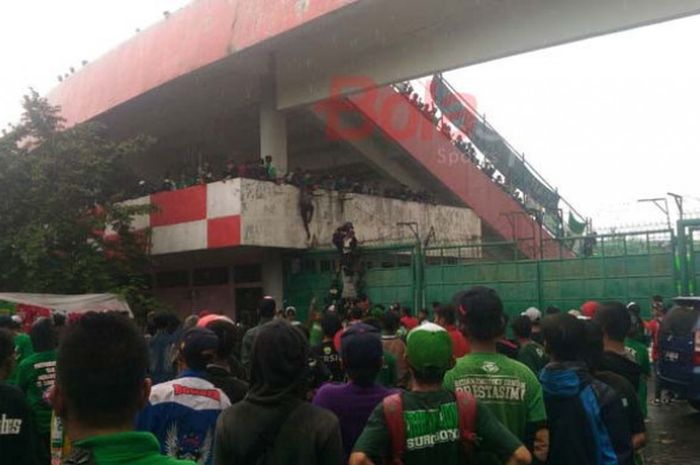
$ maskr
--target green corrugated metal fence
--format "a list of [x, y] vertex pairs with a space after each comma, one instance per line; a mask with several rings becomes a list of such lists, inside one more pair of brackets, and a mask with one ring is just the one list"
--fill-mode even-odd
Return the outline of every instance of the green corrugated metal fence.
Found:
[[[568, 253], [558, 259], [536, 260], [503, 260], [516, 245], [510, 243], [473, 244], [457, 246], [431, 247], [417, 252], [407, 246], [362, 250], [364, 291], [374, 303], [390, 304], [396, 302], [417, 307], [428, 306], [432, 301], [449, 302], [455, 293], [475, 285], [490, 286], [499, 292], [509, 313], [516, 314], [531, 306], [542, 308], [552, 305], [565, 310], [578, 307], [587, 300], [605, 300], [636, 301], [644, 305], [654, 293], [669, 297], [677, 294], [678, 274], [676, 270], [675, 236], [671, 230], [652, 231], [597, 236], [585, 256]], [[289, 262], [286, 284], [286, 299], [299, 308], [306, 308], [313, 295], [322, 303], [337, 272], [337, 255], [333, 252], [306, 254]], [[690, 247], [695, 266], [689, 265], [694, 280], [700, 281], [700, 246], [697, 253]], [[577, 240], [569, 238], [563, 251], [570, 250]]]

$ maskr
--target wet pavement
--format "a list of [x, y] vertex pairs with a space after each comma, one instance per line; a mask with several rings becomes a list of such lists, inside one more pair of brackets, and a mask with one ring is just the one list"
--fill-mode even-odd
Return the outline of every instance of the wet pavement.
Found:
[[648, 432], [648, 443], [645, 449], [646, 465], [700, 465], [700, 413], [689, 406], [686, 402], [679, 401], [667, 406], [649, 406], [649, 420], [646, 424]]

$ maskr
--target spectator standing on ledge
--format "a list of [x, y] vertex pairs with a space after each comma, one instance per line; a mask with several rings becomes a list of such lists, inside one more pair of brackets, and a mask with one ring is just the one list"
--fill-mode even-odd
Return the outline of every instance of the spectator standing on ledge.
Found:
[[344, 452], [344, 463], [346, 463], [357, 439], [365, 426], [371, 413], [379, 402], [385, 397], [397, 391], [382, 386], [376, 382], [377, 377], [382, 366], [383, 351], [379, 333], [374, 327], [361, 323], [351, 327], [343, 333], [341, 341], [341, 353], [350, 381], [345, 384], [327, 384], [321, 387], [314, 398], [313, 403], [334, 413], [340, 421]]
[[229, 398], [219, 389], [206, 379], [207, 375], [206, 369], [215, 359], [219, 344], [216, 334], [208, 329], [195, 327], [190, 329], [183, 334], [179, 347], [178, 360], [180, 371], [177, 379], [154, 386], [151, 392], [147, 406], [139, 415], [137, 422], [139, 430], [153, 432], [159, 440], [162, 452], [171, 457], [194, 460], [201, 465], [211, 465], [213, 460], [215, 429], [218, 417], [222, 410], [230, 406]]
[[54, 326], [51, 318], [41, 318], [32, 325], [30, 335], [35, 353], [25, 359], [17, 368], [16, 379], [17, 385], [25, 394], [29, 405], [32, 411], [34, 423], [38, 434], [38, 453], [41, 463], [48, 463], [50, 456], [50, 436], [52, 409], [44, 399], [44, 395], [54, 386], [56, 374], [56, 335]]
[[272, 161], [272, 155], [267, 155], [264, 160], [264, 166], [265, 172], [267, 179], [272, 180], [276, 180], [278, 176], [278, 172]]
[[241, 362], [250, 377], [251, 366], [250, 355], [255, 337], [265, 323], [271, 322], [275, 315], [276, 303], [272, 297], [266, 296], [261, 301], [258, 306], [258, 316], [259, 318], [258, 325], [246, 331], [242, 341], [241, 356]]
[[544, 347], [531, 339], [532, 324], [530, 318], [526, 316], [521, 316], [512, 322], [511, 326], [514, 336], [517, 340], [520, 348], [518, 353], [517, 360], [529, 367], [537, 377], [540, 372], [549, 361], [545, 351]]
[[[450, 337], [444, 329], [432, 323], [425, 323], [409, 333], [407, 340], [407, 358], [414, 381], [413, 391], [394, 394], [386, 398], [374, 409], [364, 430], [356, 443], [349, 465], [367, 465], [387, 463], [399, 463], [409, 465], [439, 464], [444, 465], [459, 465], [467, 463], [484, 463], [480, 455], [499, 457], [499, 463], [510, 465], [528, 465], [531, 460], [530, 454], [517, 438], [495, 419], [488, 409], [468, 393], [454, 394], [442, 388], [443, 375], [454, 364]], [[470, 452], [476, 452], [474, 461]]]
[[158, 441], [151, 433], [133, 431], [133, 421], [137, 413], [147, 402], [151, 386], [150, 381], [147, 377], [148, 353], [144, 339], [135, 326], [127, 317], [114, 313], [88, 313], [67, 328], [58, 351], [57, 382], [52, 401], [57, 414], [64, 420], [68, 434], [73, 442], [72, 454], [63, 463], [67, 465], [97, 464], [102, 465], [194, 465], [194, 462], [184, 461], [161, 455]]
[[506, 319], [502, 301], [493, 289], [476, 285], [459, 298], [459, 311], [462, 325], [471, 344], [471, 352], [457, 361], [455, 367], [446, 373], [444, 382], [445, 388], [451, 391], [466, 391], [471, 393], [488, 407], [495, 417], [530, 449], [538, 460], [545, 461], [547, 456], [548, 442], [547, 420], [541, 386], [537, 378], [528, 367], [517, 361], [497, 352], [496, 343], [504, 334]]
[[14, 336], [9, 330], [0, 328], [0, 417], [2, 424], [7, 426], [0, 429], [0, 448], [3, 463], [15, 465], [38, 465], [36, 441], [36, 436], [31, 411], [22, 392], [15, 387], [5, 383], [15, 365], [15, 351]]
[[443, 307], [433, 305], [436, 319], [436, 323], [445, 329], [452, 339], [453, 357], [459, 359], [470, 352], [470, 346], [468, 341], [457, 327], [456, 324], [456, 315], [455, 308], [451, 305], [447, 305]]
[[233, 160], [228, 160], [226, 164], [224, 175], [224, 179], [226, 180], [230, 180], [238, 177], [239, 176], [238, 172], [238, 168], [236, 164], [235, 164]]
[[246, 398], [223, 412], [218, 421], [215, 445], [215, 465], [244, 464], [309, 465], [341, 465], [343, 455], [339, 421], [332, 413], [303, 401], [307, 390], [309, 347], [302, 333], [283, 320], [276, 320], [260, 327], [253, 342], [251, 354], [251, 390]]

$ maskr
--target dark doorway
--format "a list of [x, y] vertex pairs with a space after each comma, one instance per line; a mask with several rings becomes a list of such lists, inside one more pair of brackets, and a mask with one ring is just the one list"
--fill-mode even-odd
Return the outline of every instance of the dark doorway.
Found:
[[257, 323], [257, 316], [256, 312], [258, 304], [263, 296], [263, 291], [262, 287], [244, 287], [244, 288], [235, 288], [236, 320], [246, 326], [251, 327]]

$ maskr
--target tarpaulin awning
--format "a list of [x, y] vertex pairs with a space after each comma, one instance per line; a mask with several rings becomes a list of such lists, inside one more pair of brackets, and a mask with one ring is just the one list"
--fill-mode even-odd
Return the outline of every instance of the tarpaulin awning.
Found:
[[83, 313], [91, 311], [123, 311], [133, 316], [129, 304], [116, 294], [92, 294], [70, 295], [42, 294], [20, 293], [0, 293], [0, 301], [39, 307], [70, 313]]

